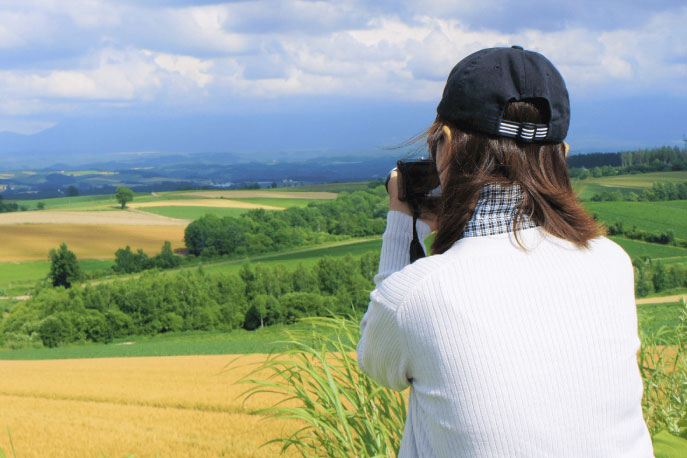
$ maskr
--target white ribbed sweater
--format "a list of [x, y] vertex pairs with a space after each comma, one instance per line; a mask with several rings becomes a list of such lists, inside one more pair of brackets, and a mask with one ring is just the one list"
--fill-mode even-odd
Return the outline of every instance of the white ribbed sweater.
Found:
[[[641, 412], [642, 383], [635, 354], [639, 347], [632, 265], [627, 255], [618, 245], [603, 237], [591, 241], [590, 249], [577, 249], [573, 244], [547, 234], [538, 227], [520, 232], [528, 252], [519, 248], [509, 233], [461, 239], [444, 254], [423, 258], [410, 265], [408, 251], [412, 233], [412, 218], [398, 212], [389, 212], [375, 289], [361, 325], [362, 336], [358, 346], [358, 362], [363, 371], [382, 384], [398, 391], [412, 385], [406, 423], [399, 457], [653, 457], [652, 443]], [[421, 240], [429, 234], [428, 226], [417, 223]]]

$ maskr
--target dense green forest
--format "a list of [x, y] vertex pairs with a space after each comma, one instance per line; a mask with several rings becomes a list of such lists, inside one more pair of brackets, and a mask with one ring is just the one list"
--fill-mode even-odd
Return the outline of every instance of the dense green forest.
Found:
[[687, 182], [679, 183], [668, 182], [666, 183], [656, 182], [651, 187], [645, 189], [639, 194], [632, 192], [625, 194], [619, 191], [605, 191], [596, 194], [590, 199], [593, 201], [659, 201], [682, 200], [687, 200]]
[[614, 153], [598, 153], [571, 155], [567, 159], [567, 163], [570, 170], [571, 177], [584, 179], [590, 176], [610, 176], [631, 173], [645, 173], [650, 172], [687, 170], [687, 149], [681, 149], [676, 146], [665, 146], [656, 148]]
[[339, 194], [335, 201], [312, 202], [306, 207], [291, 207], [279, 212], [273, 212], [260, 209], [252, 210], [237, 217], [226, 216], [222, 218], [212, 215], [206, 215], [188, 225], [185, 231], [185, 243], [188, 250], [192, 255], [210, 256], [235, 254], [240, 255], [258, 254], [320, 243], [331, 240], [339, 240], [341, 236], [358, 237], [380, 234], [384, 232], [387, 209], [387, 196], [384, 186], [377, 186], [371, 189]]
[[180, 272], [167, 275], [149, 272], [136, 279], [110, 282], [81, 288], [47, 287], [37, 290], [29, 300], [17, 304], [0, 324], [1, 344], [15, 348], [38, 345], [53, 347], [61, 344], [77, 342], [108, 342], [115, 338], [130, 335], [151, 335], [174, 331], [252, 329], [278, 323], [292, 323], [300, 317], [350, 313], [367, 308], [379, 257], [378, 253], [369, 253], [356, 260], [350, 256], [338, 259], [326, 257], [310, 268], [299, 266], [294, 269], [245, 264], [238, 274], [206, 274], [201, 270]]

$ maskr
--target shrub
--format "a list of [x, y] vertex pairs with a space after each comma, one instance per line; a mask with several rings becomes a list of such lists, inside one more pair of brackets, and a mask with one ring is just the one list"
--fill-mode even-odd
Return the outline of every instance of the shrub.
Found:
[[655, 330], [654, 326], [640, 326], [640, 337], [642, 344], [639, 354], [639, 364], [644, 384], [644, 392], [642, 404], [645, 419], [652, 435], [666, 428], [672, 434], [687, 438], [687, 302], [683, 299], [681, 303], [681, 314], [679, 324], [674, 328], [663, 326]]
[[245, 400], [264, 393], [277, 393], [283, 396], [282, 401], [258, 412], [287, 420], [295, 420], [305, 425], [293, 433], [270, 442], [282, 443], [282, 453], [293, 447], [304, 457], [373, 457], [396, 456], [398, 452], [406, 413], [406, 404], [404, 395], [382, 387], [361, 372], [353, 355], [359, 338], [358, 321], [339, 318], [313, 318], [302, 321], [312, 324], [312, 328], [290, 333], [290, 350], [271, 355], [265, 360], [254, 365], [254, 369], [240, 383], [251, 384], [250, 388], [242, 394]]

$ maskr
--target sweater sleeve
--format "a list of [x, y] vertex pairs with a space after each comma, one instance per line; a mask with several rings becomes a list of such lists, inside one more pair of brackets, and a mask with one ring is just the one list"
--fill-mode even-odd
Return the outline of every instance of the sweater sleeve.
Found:
[[[388, 213], [387, 226], [384, 234], [380, 260], [379, 272], [375, 279], [376, 288], [370, 295], [371, 299], [368, 309], [361, 322], [361, 337], [357, 348], [359, 365], [362, 370], [379, 383], [392, 389], [400, 391], [409, 386], [411, 377], [408, 355], [402, 324], [399, 320], [398, 311], [405, 296], [403, 292], [384, 284], [386, 279], [394, 273], [399, 271], [409, 264], [409, 247], [412, 240], [412, 217], [396, 211]], [[421, 222], [417, 223], [418, 236], [421, 241], [429, 234], [429, 227]]]

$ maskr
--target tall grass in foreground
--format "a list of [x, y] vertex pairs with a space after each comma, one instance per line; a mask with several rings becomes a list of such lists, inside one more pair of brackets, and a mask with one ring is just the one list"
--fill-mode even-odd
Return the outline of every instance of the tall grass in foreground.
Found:
[[645, 419], [652, 435], [663, 429], [667, 429], [670, 433], [687, 439], [687, 303], [683, 298], [680, 303], [680, 317], [679, 322], [673, 329], [662, 325], [659, 329], [641, 322], [639, 328], [642, 345], [638, 356], [640, 370], [643, 378], [644, 390], [642, 405]]
[[312, 329], [292, 332], [289, 337], [290, 349], [269, 356], [267, 360], [259, 363], [240, 383], [247, 383], [252, 386], [243, 394], [245, 401], [256, 394], [277, 393], [283, 396], [282, 400], [270, 408], [262, 409], [258, 413], [274, 415], [283, 419], [293, 420], [299, 429], [269, 443], [282, 443], [282, 453], [292, 446], [304, 457], [355, 457], [364, 458], [397, 456], [406, 415], [406, 402], [403, 395], [382, 387], [361, 372], [354, 356], [359, 335], [357, 321], [340, 318], [312, 318], [304, 321], [313, 325]]
[[[300, 428], [271, 442], [282, 443], [282, 453], [293, 446], [304, 457], [381, 457], [396, 456], [399, 448], [406, 414], [406, 403], [403, 395], [381, 387], [361, 372], [354, 357], [359, 334], [357, 321], [340, 318], [317, 318], [305, 320], [313, 325], [310, 331], [303, 329], [289, 334], [289, 349], [269, 356], [267, 360], [256, 364], [255, 369], [239, 383], [250, 384], [250, 388], [243, 393], [244, 399], [266, 393], [279, 393], [283, 399], [272, 407], [257, 412], [294, 421]], [[643, 412], [654, 442], [654, 451], [657, 457], [684, 457], [687, 435], [687, 303], [681, 302], [681, 316], [679, 324], [674, 328], [640, 325], [641, 348], [637, 358], [644, 383]]]

